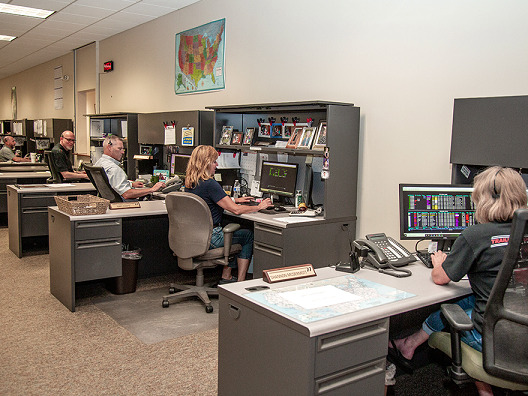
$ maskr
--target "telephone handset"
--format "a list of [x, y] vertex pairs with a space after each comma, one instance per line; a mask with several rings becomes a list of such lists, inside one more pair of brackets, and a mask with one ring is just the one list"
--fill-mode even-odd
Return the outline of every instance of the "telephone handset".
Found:
[[[382, 272], [395, 276], [401, 277], [411, 275], [410, 271], [396, 268], [404, 266], [412, 262], [416, 261], [415, 257], [404, 247], [392, 238], [387, 236], [383, 233], [377, 234], [370, 234], [366, 236], [367, 240], [357, 240], [354, 242], [358, 245], [367, 247], [369, 250], [364, 260], [368, 264]], [[391, 270], [397, 272], [384, 271], [386, 270]]]
[[172, 178], [166, 181], [166, 187], [161, 190], [161, 192], [167, 194], [171, 192], [178, 191], [181, 187], [183, 183], [179, 176], [178, 177], [177, 175]]

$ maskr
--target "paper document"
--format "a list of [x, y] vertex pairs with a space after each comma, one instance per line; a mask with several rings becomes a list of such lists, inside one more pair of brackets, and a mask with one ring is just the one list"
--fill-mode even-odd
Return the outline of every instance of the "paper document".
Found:
[[355, 301], [361, 298], [344, 290], [342, 290], [330, 285], [318, 287], [305, 289], [281, 293], [281, 296], [285, 299], [305, 309], [314, 309]]

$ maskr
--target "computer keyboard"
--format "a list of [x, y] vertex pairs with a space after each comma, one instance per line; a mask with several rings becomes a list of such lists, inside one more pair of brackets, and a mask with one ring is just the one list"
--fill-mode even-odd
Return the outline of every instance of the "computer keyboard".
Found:
[[421, 262], [427, 267], [432, 269], [433, 267], [433, 265], [431, 259], [431, 253], [430, 253], [426, 250], [418, 250], [416, 253], [416, 255]]

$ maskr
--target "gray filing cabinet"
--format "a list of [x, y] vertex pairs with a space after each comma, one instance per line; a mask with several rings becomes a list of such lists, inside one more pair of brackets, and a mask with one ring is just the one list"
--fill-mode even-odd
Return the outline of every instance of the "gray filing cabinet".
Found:
[[48, 215], [50, 237], [50, 292], [73, 312], [75, 308], [75, 283], [92, 280], [114, 277], [122, 275], [121, 253], [122, 231], [122, 218], [83, 220], [75, 220], [50, 209]]

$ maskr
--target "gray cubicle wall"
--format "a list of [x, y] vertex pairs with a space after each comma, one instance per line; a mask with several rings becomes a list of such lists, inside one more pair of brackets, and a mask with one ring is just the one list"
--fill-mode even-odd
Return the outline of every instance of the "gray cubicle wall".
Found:
[[138, 114], [138, 139], [139, 143], [150, 144], [157, 144], [161, 145], [165, 144], [164, 135], [164, 123], [168, 123], [175, 122], [176, 136], [176, 145], [181, 145], [181, 140], [182, 128], [189, 126], [194, 127], [195, 136], [194, 147], [201, 144], [212, 145], [213, 141], [213, 112], [209, 111], [174, 111], [172, 112], [146, 113]]
[[[528, 141], [527, 137], [528, 121], [528, 96], [507, 96], [503, 97], [463, 98], [454, 100], [450, 161], [453, 165], [452, 183], [471, 183], [476, 172], [487, 166], [498, 165], [519, 168], [528, 168]], [[464, 165], [470, 173], [467, 177], [462, 170]]]

